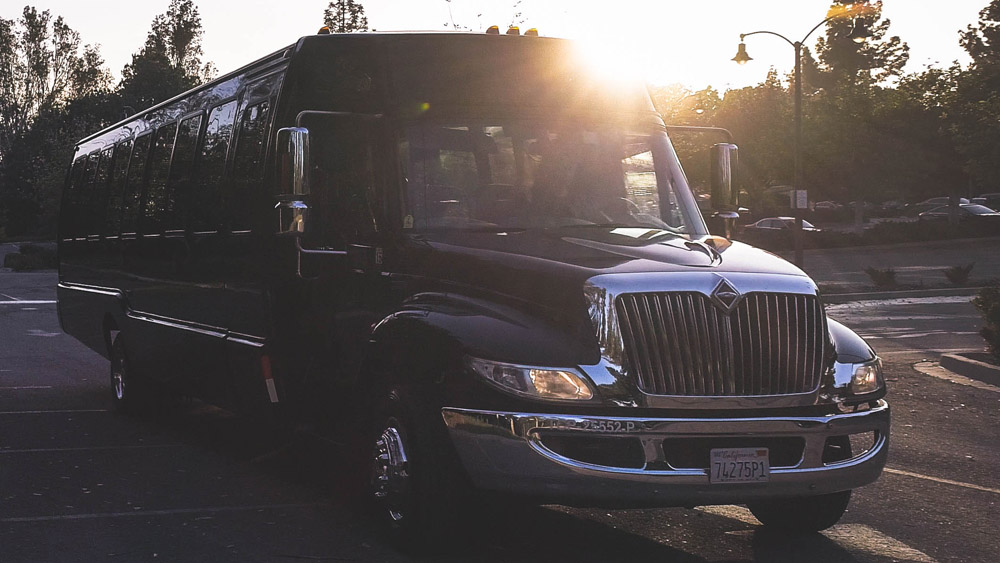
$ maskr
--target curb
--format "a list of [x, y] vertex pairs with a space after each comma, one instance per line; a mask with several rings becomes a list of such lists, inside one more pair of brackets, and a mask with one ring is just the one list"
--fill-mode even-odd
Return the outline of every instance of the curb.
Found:
[[931, 297], [956, 296], [964, 296], [973, 297], [977, 295], [981, 288], [977, 287], [969, 287], [965, 288], [947, 288], [873, 292], [851, 293], [822, 293], [822, 301], [827, 304], [839, 304], [857, 301]]
[[1000, 366], [994, 365], [967, 357], [961, 354], [943, 354], [940, 359], [940, 366], [959, 375], [984, 382], [996, 386], [1000, 386]]

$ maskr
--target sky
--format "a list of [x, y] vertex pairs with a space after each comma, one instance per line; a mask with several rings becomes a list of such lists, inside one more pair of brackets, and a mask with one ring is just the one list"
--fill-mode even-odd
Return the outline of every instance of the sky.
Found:
[[[621, 63], [618, 53], [627, 52], [646, 80], [657, 85], [679, 83], [696, 90], [710, 85], [720, 91], [760, 83], [772, 66], [783, 75], [789, 73], [794, 62], [794, 49], [776, 37], [765, 34], [747, 38], [747, 49], [754, 60], [743, 66], [732, 63], [742, 33], [766, 29], [798, 41], [825, 17], [831, 0], [612, 0], [382, 0], [362, 0], [370, 27], [379, 31], [468, 29], [477, 33], [496, 23], [503, 29], [516, 19], [522, 29], [536, 27], [542, 36], [575, 38], [598, 57]], [[300, 36], [314, 33], [322, 24], [322, 15], [328, 0], [195, 0], [202, 18], [204, 61], [211, 61], [222, 74], [294, 42]], [[918, 72], [929, 66], [945, 67], [955, 60], [965, 65], [969, 60], [958, 44], [959, 31], [976, 22], [988, 0], [883, 0], [883, 17], [891, 19], [890, 35], [897, 35], [911, 47], [907, 72]], [[121, 77], [121, 69], [142, 46], [154, 16], [166, 12], [170, 0], [34, 0], [30, 5], [63, 16], [68, 25], [80, 33], [84, 44], [97, 44], [116, 81]], [[0, 18], [17, 19], [27, 0], [1, 0]], [[825, 30], [821, 27], [804, 42], [812, 47]]]

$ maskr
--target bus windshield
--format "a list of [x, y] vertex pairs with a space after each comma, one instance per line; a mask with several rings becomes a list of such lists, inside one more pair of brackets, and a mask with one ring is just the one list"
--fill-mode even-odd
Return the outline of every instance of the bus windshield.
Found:
[[491, 231], [598, 226], [658, 228], [682, 235], [700, 235], [706, 232], [704, 222], [693, 200], [670, 143], [663, 131], [639, 133], [616, 127], [551, 126], [539, 122], [478, 123], [417, 124], [407, 128], [401, 151], [406, 175], [404, 229], [421, 230], [441, 229]]

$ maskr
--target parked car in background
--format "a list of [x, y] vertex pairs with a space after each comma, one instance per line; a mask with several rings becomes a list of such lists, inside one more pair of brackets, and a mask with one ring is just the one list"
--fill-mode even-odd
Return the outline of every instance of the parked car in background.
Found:
[[[996, 221], [1000, 220], [1000, 213], [989, 207], [982, 205], [969, 203], [960, 205], [958, 209], [958, 216], [960, 221], [975, 220], [985, 220]], [[950, 206], [944, 205], [919, 214], [918, 217], [920, 221], [944, 221], [948, 220], [950, 213]]]
[[[946, 206], [950, 205], [950, 197], [946, 196], [940, 196], [927, 199], [921, 202], [907, 206], [905, 210], [905, 214], [912, 217], [917, 216], [925, 212], [930, 211], [942, 206]], [[966, 198], [958, 198], [958, 205], [970, 204], [970, 201]]]
[[[950, 204], [950, 196], [943, 196], [939, 197], [935, 197], [927, 199], [915, 205], [940, 206], [945, 205], [945, 206]], [[959, 204], [967, 204], [971, 202], [967, 198], [963, 198], [959, 197], [958, 200]]]
[[815, 203], [814, 207], [813, 207], [815, 211], [835, 211], [844, 207], [840, 204], [833, 201], [822, 201]]
[[971, 200], [971, 203], [983, 205], [995, 210], [1000, 210], [1000, 192], [996, 192], [994, 193], [989, 193], [981, 194]]
[[[780, 232], [778, 231], [788, 232], [795, 227], [795, 217], [773, 217], [771, 218], [765, 218], [744, 227], [747, 231], [764, 232]], [[803, 220], [803, 231], [816, 232], [822, 231], [808, 221]]]

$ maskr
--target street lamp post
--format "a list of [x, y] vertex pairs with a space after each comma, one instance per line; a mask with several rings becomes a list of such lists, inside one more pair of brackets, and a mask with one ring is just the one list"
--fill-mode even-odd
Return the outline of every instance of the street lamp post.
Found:
[[[740, 41], [737, 54], [731, 59], [741, 65], [753, 59], [746, 53], [745, 38], [753, 35], [762, 34], [773, 35], [783, 40], [793, 47], [795, 59], [793, 76], [794, 114], [793, 175], [793, 191], [799, 189], [801, 185], [802, 92], [801, 83], [801, 50], [804, 43], [815, 31], [828, 22], [844, 15], [852, 10], [853, 6], [847, 8], [845, 12], [839, 12], [829, 16], [811, 29], [800, 41], [793, 41], [782, 35], [772, 31], [760, 30], [740, 35]], [[796, 203], [794, 208], [795, 224], [793, 235], [795, 265], [801, 267], [803, 263], [802, 229], [803, 223], [802, 212]], [[854, 18], [854, 28], [849, 36], [855, 43], [863, 43], [870, 35], [862, 19]]]

